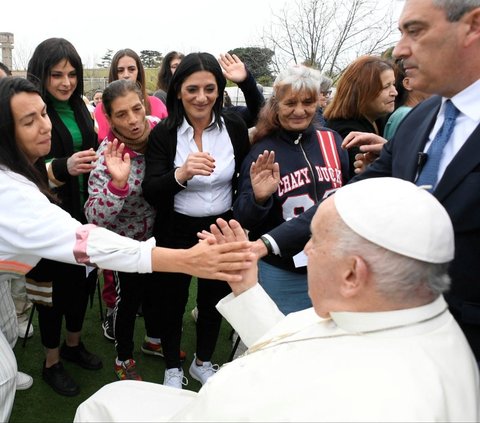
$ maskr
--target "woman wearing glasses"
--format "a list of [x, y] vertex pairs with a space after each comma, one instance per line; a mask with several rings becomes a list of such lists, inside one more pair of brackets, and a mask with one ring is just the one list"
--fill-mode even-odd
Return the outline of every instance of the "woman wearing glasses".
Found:
[[318, 93], [317, 110], [314, 119], [314, 126], [319, 129], [326, 126], [326, 121], [323, 115], [325, 109], [329, 102], [332, 91], [333, 80], [323, 74], [321, 77], [319, 95]]

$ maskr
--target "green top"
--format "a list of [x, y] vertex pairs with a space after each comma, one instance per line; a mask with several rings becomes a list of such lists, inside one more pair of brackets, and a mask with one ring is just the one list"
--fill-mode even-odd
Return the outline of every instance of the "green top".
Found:
[[398, 127], [401, 122], [410, 111], [413, 107], [405, 106], [400, 106], [395, 110], [389, 118], [386, 124], [384, 131], [384, 138], [390, 140], [394, 135]]
[[[60, 101], [50, 95], [49, 96], [51, 103], [61, 119], [64, 124], [70, 133], [73, 141], [73, 150], [75, 153], [82, 150], [82, 142], [83, 140], [81, 131], [79, 127], [75, 118], [74, 112], [69, 102], [70, 101]], [[81, 203], [84, 204], [87, 199], [88, 194], [84, 189], [84, 174], [80, 174], [78, 176], [79, 190], [80, 188]]]

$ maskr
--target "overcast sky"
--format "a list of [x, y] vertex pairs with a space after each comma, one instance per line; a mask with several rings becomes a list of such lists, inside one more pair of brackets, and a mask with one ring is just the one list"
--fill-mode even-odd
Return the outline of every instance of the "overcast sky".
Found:
[[263, 30], [271, 21], [271, 14], [282, 9], [286, 0], [142, 0], [126, 2], [107, 0], [84, 0], [73, 2], [66, 0], [29, 1], [3, 0], [0, 9], [0, 32], [10, 32], [14, 34], [14, 55], [13, 68], [20, 68], [26, 65], [37, 44], [49, 37], [63, 37], [70, 41], [76, 48], [86, 66], [94, 66], [109, 49], [116, 51], [122, 48], [131, 48], [138, 53], [142, 50], [155, 50], [165, 54], [173, 49], [187, 53], [194, 51], [206, 51], [216, 55], [238, 47], [262, 46], [261, 37]]
[[14, 34], [14, 65], [21, 66], [30, 56], [37, 44], [50, 37], [63, 37], [70, 41], [76, 48], [86, 65], [97, 63], [109, 48], [115, 51], [122, 48], [132, 48], [138, 53], [142, 50], [155, 50], [164, 54], [172, 50], [178, 50], [187, 53], [194, 51], [206, 51], [216, 55], [238, 47], [261, 45], [260, 37], [265, 23], [271, 15], [272, 10], [280, 10], [285, 0], [194, 0], [140, 0], [125, 2], [106, 0], [85, 0], [77, 1], [55, 0], [22, 2], [17, 0], [5, 0], [0, 7], [0, 32], [10, 32]]

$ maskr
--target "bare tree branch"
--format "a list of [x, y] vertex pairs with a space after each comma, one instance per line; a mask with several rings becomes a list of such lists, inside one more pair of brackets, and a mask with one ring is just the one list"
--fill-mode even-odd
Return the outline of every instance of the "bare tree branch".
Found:
[[349, 63], [357, 57], [363, 54], [379, 54], [393, 44], [392, 35], [395, 28], [393, 21], [393, 6], [391, 1], [387, 2], [380, 0], [297, 0], [294, 4], [290, 3], [290, 7], [286, 4], [279, 14], [272, 14], [272, 21], [269, 29], [264, 31], [263, 39], [264, 46], [275, 52], [274, 67], [278, 69], [284, 68], [288, 63], [302, 63], [313, 66], [330, 75], [335, 76]]

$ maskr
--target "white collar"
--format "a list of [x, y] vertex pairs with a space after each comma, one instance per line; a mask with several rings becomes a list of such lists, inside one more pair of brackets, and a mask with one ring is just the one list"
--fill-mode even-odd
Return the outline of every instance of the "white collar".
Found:
[[[479, 105], [480, 91], [480, 79], [475, 82], [451, 98], [452, 101], [457, 108], [464, 114], [470, 118], [475, 121], [480, 122], [480, 109]], [[444, 113], [444, 105], [447, 98], [442, 98], [442, 102], [441, 113]]]
[[379, 312], [330, 312], [331, 319], [336, 323], [336, 325], [347, 332], [367, 332], [399, 327], [417, 323], [434, 318], [447, 309], [447, 304], [441, 294], [437, 299], [430, 303], [419, 307], [399, 310]]
[[[184, 116], [182, 123], [178, 129], [178, 134], [183, 134], [190, 130], [193, 132], [193, 128], [192, 126]], [[208, 127], [206, 128], [211, 128], [213, 123], [215, 122], [215, 113], [212, 113], [212, 119]]]

